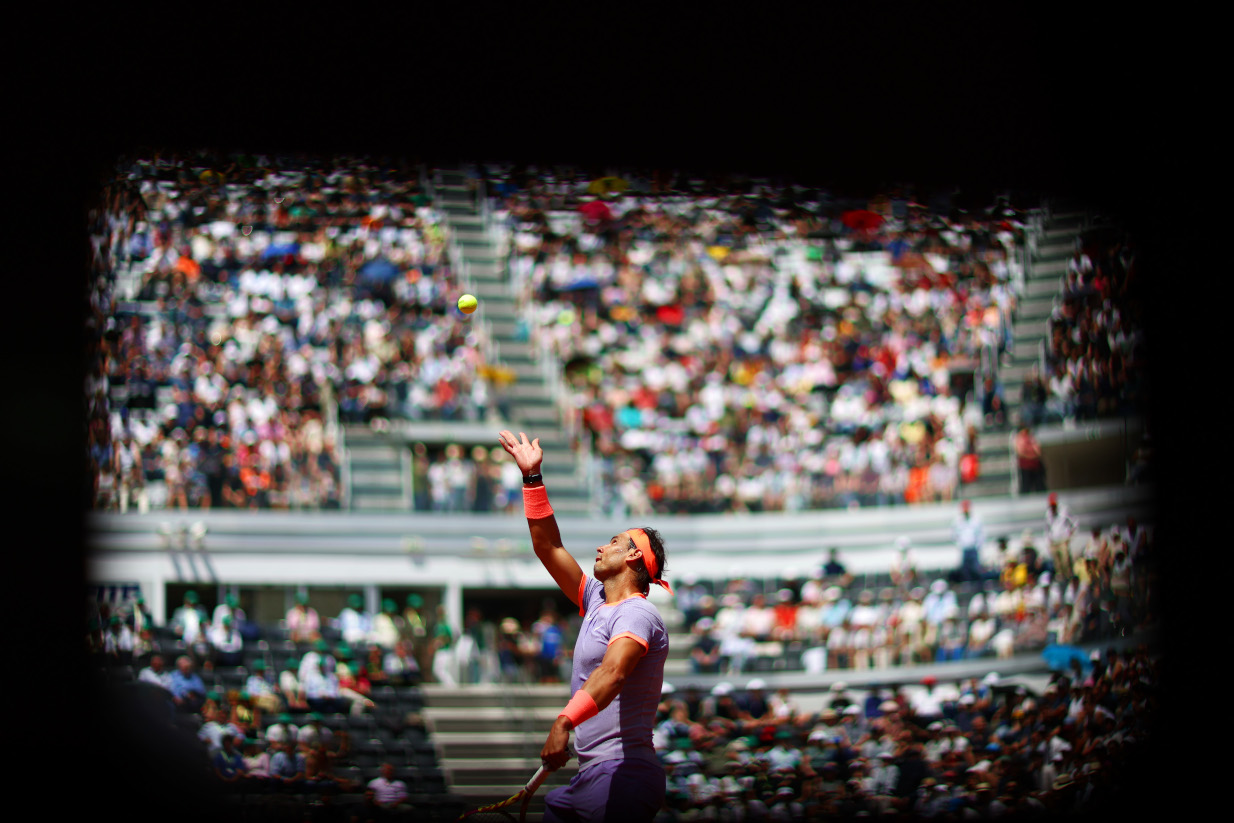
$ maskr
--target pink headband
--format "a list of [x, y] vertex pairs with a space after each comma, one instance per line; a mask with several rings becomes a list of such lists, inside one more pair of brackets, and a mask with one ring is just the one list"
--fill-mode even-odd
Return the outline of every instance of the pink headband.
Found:
[[644, 564], [653, 582], [667, 590], [670, 595], [674, 594], [672, 589], [668, 582], [658, 578], [659, 569], [654, 553], [651, 548], [649, 539], [643, 529], [637, 528], [629, 530], [625, 533], [642, 553]]

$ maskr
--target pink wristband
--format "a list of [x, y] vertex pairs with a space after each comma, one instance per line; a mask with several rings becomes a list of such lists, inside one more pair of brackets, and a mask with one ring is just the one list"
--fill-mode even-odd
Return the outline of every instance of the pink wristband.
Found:
[[598, 714], [599, 709], [593, 698], [583, 689], [578, 689], [559, 715], [567, 717], [575, 728], [583, 722]]
[[524, 487], [523, 491], [525, 514], [528, 519], [542, 519], [552, 516], [554, 513], [548, 499], [546, 486], [541, 485], [533, 487]]

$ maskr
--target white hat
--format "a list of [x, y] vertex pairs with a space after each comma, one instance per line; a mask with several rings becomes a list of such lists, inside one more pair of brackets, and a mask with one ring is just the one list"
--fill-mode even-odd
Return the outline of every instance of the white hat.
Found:
[[719, 682], [711, 690], [711, 694], [715, 696], [721, 696], [730, 694], [732, 692], [733, 688], [732, 684], [727, 682]]
[[982, 679], [982, 684], [987, 686], [996, 684], [999, 681], [1000, 677], [997, 672], [990, 672]]
[[746, 690], [758, 690], [766, 688], [766, 682], [760, 678], [754, 678], [749, 681], [746, 686]]
[[662, 694], [669, 694], [675, 692], [675, 687], [670, 683], [666, 681], [662, 684]]

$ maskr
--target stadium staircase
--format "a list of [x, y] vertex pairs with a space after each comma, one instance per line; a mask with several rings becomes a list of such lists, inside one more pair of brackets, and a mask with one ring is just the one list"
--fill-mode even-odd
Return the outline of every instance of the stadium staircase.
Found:
[[[422, 688], [425, 698], [424, 718], [450, 795], [463, 800], [468, 808], [499, 802], [516, 793], [540, 766], [540, 752], [551, 726], [570, 696], [567, 685], [511, 684], [447, 686], [425, 684]], [[543, 797], [551, 789], [568, 781], [577, 771], [577, 760], [572, 761], [550, 777], [529, 803], [527, 821], [540, 821], [543, 811]]]
[[[571, 446], [572, 439], [561, 421], [558, 399], [564, 390], [555, 363], [545, 362], [519, 314], [509, 283], [504, 252], [482, 209], [484, 202], [461, 169], [435, 170], [431, 187], [435, 207], [447, 218], [451, 261], [465, 290], [477, 296], [480, 304], [471, 321], [483, 324], [491, 345], [485, 352], [486, 361], [510, 382], [489, 381], [503, 411], [492, 424], [492, 441], [501, 428], [527, 432], [529, 437], [539, 437], [544, 451], [544, 482], [553, 488], [553, 509], [564, 514], [586, 514], [591, 510], [585, 462]], [[366, 425], [344, 426], [347, 475], [344, 480], [349, 508], [354, 511], [409, 511], [412, 507], [410, 452], [396, 429], [381, 431]]]
[[350, 510], [373, 512], [411, 510], [411, 485], [410, 452], [406, 446], [395, 441], [385, 432], [375, 430], [368, 425], [353, 424], [344, 426], [343, 446], [347, 470], [344, 480]]
[[449, 227], [452, 263], [457, 269], [463, 288], [477, 297], [479, 305], [472, 319], [483, 324], [492, 347], [485, 354], [489, 365], [510, 378], [510, 382], [494, 381], [492, 390], [504, 400], [505, 419], [501, 424], [516, 432], [525, 431], [529, 437], [539, 437], [544, 453], [544, 482], [553, 489], [553, 507], [558, 513], [587, 514], [591, 508], [585, 461], [572, 446], [573, 439], [563, 424], [559, 400], [565, 392], [558, 365], [542, 355], [517, 307], [509, 279], [505, 252], [484, 211], [484, 193], [469, 182], [464, 170], [446, 169], [436, 171], [432, 187], [436, 206], [445, 216]]
[[1024, 283], [1013, 321], [1013, 343], [999, 368], [999, 379], [1002, 385], [1008, 417], [1005, 425], [986, 428], [978, 434], [978, 447], [981, 475], [975, 482], [964, 486], [964, 497], [983, 498], [1006, 496], [1014, 491], [1016, 472], [1012, 443], [1024, 379], [1033, 365], [1042, 366], [1047, 341], [1048, 323], [1068, 260], [1074, 249], [1076, 239], [1087, 225], [1088, 216], [1083, 209], [1060, 204], [1045, 217], [1039, 230], [1031, 232], [1024, 270]]

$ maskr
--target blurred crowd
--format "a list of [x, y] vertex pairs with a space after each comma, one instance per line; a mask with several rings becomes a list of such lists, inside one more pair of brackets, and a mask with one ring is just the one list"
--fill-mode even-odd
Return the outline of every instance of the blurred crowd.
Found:
[[796, 821], [868, 817], [904, 819], [1032, 819], [1103, 812], [1118, 796], [1139, 791], [1134, 765], [1153, 746], [1153, 716], [1159, 701], [1160, 663], [1143, 647], [1123, 653], [1111, 648], [1055, 672], [1041, 694], [1002, 682], [998, 674], [949, 682], [927, 676], [918, 689], [874, 689], [862, 700], [842, 683], [834, 684], [826, 706], [818, 712], [802, 712], [788, 688], [770, 693], [757, 677], [738, 690], [725, 681], [708, 691], [666, 689], [654, 740], [668, 775], [668, 798], [657, 821]]
[[976, 472], [972, 457], [979, 428], [1009, 423], [996, 367], [1008, 352], [1022, 272], [1016, 250], [1025, 240], [1024, 214], [1003, 198], [981, 213], [963, 214], [942, 198], [929, 206], [916, 202], [908, 187], [860, 204], [834, 200], [825, 192], [732, 179], [705, 183], [677, 178], [601, 178], [531, 169], [492, 170], [493, 216], [505, 233], [512, 278], [532, 323], [530, 333], [567, 366], [587, 433], [601, 458], [609, 511], [645, 512], [769, 511], [949, 500]]
[[1076, 249], [1066, 265], [1048, 322], [1048, 340], [1042, 369], [1035, 368], [1025, 377], [1021, 405], [1021, 417], [1030, 427], [1045, 422], [1088, 420], [1144, 413], [1147, 398], [1144, 382], [1146, 354], [1142, 318], [1143, 304], [1138, 298], [1135, 245], [1130, 237], [1094, 231], [1076, 239]]
[[[1120, 787], [1128, 760], [1145, 746], [1159, 666], [1144, 650], [1087, 657], [1078, 647], [1113, 643], [1153, 629], [1160, 617], [1151, 532], [1134, 520], [1082, 532], [1064, 504], [1052, 497], [1041, 528], [985, 541], [975, 565], [964, 558], [954, 569], [920, 569], [912, 544], [902, 537], [885, 575], [853, 575], [836, 549], [806, 578], [683, 579], [666, 613], [676, 633], [689, 633], [688, 671], [726, 678], [708, 691], [691, 686], [689, 673], [668, 676], [654, 740], [670, 779], [662, 820], [809, 820], [824, 815], [902, 815], [956, 819], [1098, 809]], [[419, 683], [567, 683], [579, 619], [559, 615], [547, 600], [536, 620], [492, 619], [471, 607], [458, 628], [413, 592], [401, 603], [387, 596], [373, 612], [358, 593], [335, 616], [322, 615], [302, 593], [276, 625], [257, 624], [231, 595], [212, 607], [189, 589], [164, 625], [154, 620], [143, 598], [128, 591], [91, 601], [85, 640], [90, 657], [110, 673], [123, 672], [162, 705], [220, 791], [254, 802], [294, 798], [317, 819], [413, 818], [429, 789], [446, 798], [415, 688]], [[767, 691], [763, 673], [886, 670], [906, 665], [989, 658], [991, 669], [1012, 655], [1042, 653], [1056, 674], [1041, 695], [1000, 683], [997, 675], [948, 683], [929, 678], [916, 689], [872, 689], [862, 701], [837, 684], [824, 710], [804, 713], [790, 689]], [[957, 521], [976, 517], [966, 506]]]
[[1153, 576], [1149, 533], [1131, 517], [1127, 523], [1056, 538], [1048, 528], [1038, 533], [1028, 529], [1016, 539], [1001, 537], [975, 569], [963, 563], [951, 570], [920, 570], [909, 540], [900, 538], [892, 566], [881, 587], [850, 575], [836, 550], [807, 580], [756, 581], [736, 579], [715, 584], [688, 579], [679, 587], [676, 601], [692, 639], [691, 670], [697, 673], [737, 675], [744, 672], [804, 670], [815, 673], [840, 669], [869, 670], [928, 663], [988, 658], [992, 660], [1118, 638], [1148, 628], [1159, 620], [1158, 583]]
[[[976, 440], [983, 429], [1098, 418], [1144, 411], [1144, 356], [1132, 240], [1106, 233], [1086, 233], [1063, 274], [1042, 363], [1025, 377], [1016, 421], [998, 368], [1010, 355], [1014, 314], [1022, 295], [1028, 214], [1005, 196], [977, 211], [957, 209], [946, 190], [919, 199], [910, 185], [859, 202], [788, 183], [635, 171], [620, 177], [563, 169], [489, 165], [471, 169], [471, 183], [483, 185], [528, 335], [564, 364], [581, 428], [595, 457], [603, 512], [789, 511], [953, 500], [980, 474]], [[447, 259], [448, 225], [432, 204], [418, 170], [389, 158], [227, 155], [205, 151], [121, 159], [90, 220], [93, 273], [86, 297], [88, 438], [93, 507], [126, 510], [164, 507], [327, 508], [342, 506], [339, 424], [404, 420], [489, 420], [502, 404], [502, 379], [484, 361], [482, 332], [452, 306], [459, 285]], [[493, 460], [459, 456], [481, 487], [469, 510], [504, 510], [510, 501], [490, 476]], [[456, 459], [450, 485], [419, 485], [420, 510], [459, 509]], [[428, 464], [447, 464], [447, 454], [432, 451]]]
[[200, 152], [121, 160], [99, 206], [89, 214], [93, 254], [87, 313], [87, 442], [93, 481], [91, 504], [99, 508], [160, 507], [327, 508], [340, 506], [339, 424], [391, 417], [451, 420], [479, 420], [489, 407], [477, 332], [452, 306], [457, 282], [445, 259], [446, 225], [419, 184], [419, 172], [387, 159], [228, 155]]

